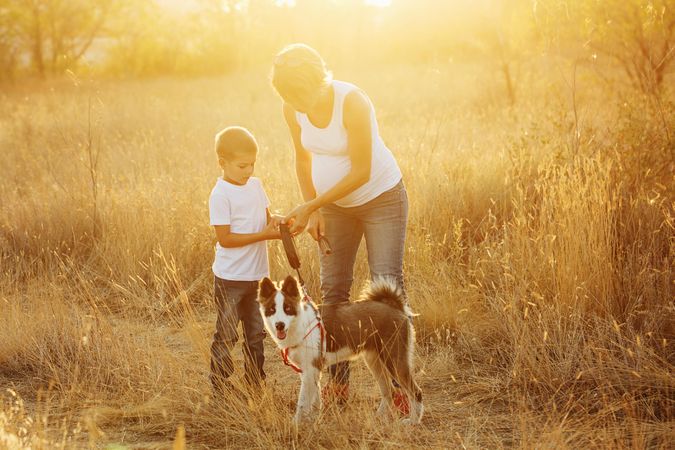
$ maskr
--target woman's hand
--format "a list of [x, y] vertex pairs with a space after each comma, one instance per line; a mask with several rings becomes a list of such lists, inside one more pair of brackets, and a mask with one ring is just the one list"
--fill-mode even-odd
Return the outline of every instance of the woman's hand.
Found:
[[290, 226], [290, 230], [291, 234], [295, 235], [306, 229], [311, 217], [315, 212], [315, 210], [309, 202], [308, 202], [294, 208], [290, 213], [285, 216], [283, 223], [288, 223]]
[[315, 211], [310, 217], [308, 223], [307, 230], [314, 240], [315, 239], [317, 241], [324, 236], [325, 230], [325, 222], [323, 216], [319, 211]]

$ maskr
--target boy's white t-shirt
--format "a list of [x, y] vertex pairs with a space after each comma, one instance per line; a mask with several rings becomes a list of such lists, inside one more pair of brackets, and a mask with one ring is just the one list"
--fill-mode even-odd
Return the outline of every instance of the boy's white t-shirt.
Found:
[[[259, 178], [252, 177], [242, 186], [232, 184], [219, 177], [210, 195], [209, 202], [210, 225], [230, 225], [230, 232], [240, 234], [258, 233], [264, 229], [267, 223], [266, 209], [271, 205]], [[212, 267], [214, 275], [221, 279], [241, 281], [257, 281], [269, 275], [269, 268], [266, 241], [260, 241], [242, 247], [224, 248], [217, 242], [215, 248], [215, 258]]]

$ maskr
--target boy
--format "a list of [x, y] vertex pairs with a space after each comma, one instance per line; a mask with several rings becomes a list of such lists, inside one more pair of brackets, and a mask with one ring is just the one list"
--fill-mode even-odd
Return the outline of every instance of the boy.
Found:
[[278, 220], [269, 213], [269, 201], [258, 178], [252, 177], [258, 149], [257, 143], [249, 131], [241, 127], [228, 127], [216, 135], [215, 146], [219, 164], [223, 174], [218, 178], [209, 198], [210, 223], [214, 228], [217, 239], [214, 262], [212, 267], [214, 275], [214, 298], [217, 308], [216, 332], [213, 337], [211, 349], [210, 378], [215, 395], [220, 397], [233, 386], [228, 380], [234, 369], [230, 351], [238, 339], [237, 324], [242, 321], [244, 338], [245, 380], [249, 386], [257, 387], [265, 377], [263, 340], [265, 336], [264, 327], [256, 301], [258, 281], [269, 274], [266, 240], [279, 238]]

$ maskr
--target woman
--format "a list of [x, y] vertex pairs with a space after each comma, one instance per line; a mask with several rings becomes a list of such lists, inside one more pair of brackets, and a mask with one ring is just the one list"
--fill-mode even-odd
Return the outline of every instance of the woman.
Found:
[[[293, 233], [307, 229], [315, 240], [325, 235], [334, 251], [329, 257], [321, 256], [321, 291], [324, 306], [348, 301], [353, 278], [353, 268], [360, 241], [365, 237], [371, 278], [394, 277], [403, 290], [403, 259], [408, 209], [408, 201], [400, 170], [395, 159], [380, 137], [373, 107], [365, 93], [354, 85], [333, 79], [320, 55], [312, 48], [303, 44], [293, 44], [283, 49], [274, 59], [272, 84], [283, 100], [283, 112], [295, 149], [296, 174], [305, 203], [297, 207], [285, 217]], [[331, 381], [327, 388], [342, 404], [348, 397], [349, 367], [347, 362], [330, 367]]]

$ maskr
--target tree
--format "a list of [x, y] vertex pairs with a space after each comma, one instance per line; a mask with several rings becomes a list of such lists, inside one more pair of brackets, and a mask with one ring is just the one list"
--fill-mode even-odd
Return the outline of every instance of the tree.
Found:
[[634, 86], [646, 94], [659, 96], [662, 88], [665, 76], [675, 57], [675, 6], [671, 0], [539, 0], [534, 2], [536, 16], [540, 22], [542, 30], [559, 43], [563, 41], [575, 41], [583, 43], [585, 53], [603, 55], [616, 62]]
[[532, 49], [532, 43], [536, 36], [532, 28], [533, 24], [530, 3], [524, 0], [507, 0], [494, 5], [490, 5], [490, 9], [485, 11], [485, 24], [482, 28], [483, 32], [479, 34], [482, 45], [489, 55], [493, 57], [499, 66], [503, 79], [509, 101], [511, 105], [515, 104], [517, 95], [516, 86], [517, 77], [514, 69], [518, 69], [518, 64], [528, 56], [528, 52]]
[[8, 0], [0, 0], [0, 80], [5, 79], [12, 79], [19, 64], [20, 52], [20, 43], [19, 39], [20, 31], [17, 25], [17, 12], [8, 6], [12, 3]]
[[95, 39], [105, 33], [105, 25], [110, 16], [123, 2], [111, 0], [32, 0], [10, 1], [3, 0], [0, 7], [0, 24], [5, 24], [5, 17], [12, 19], [10, 28], [3, 27], [0, 33], [0, 47], [4, 41], [11, 41], [9, 55], [14, 51], [28, 55], [32, 71], [41, 77], [51, 74], [58, 74], [74, 67], [91, 46]]

